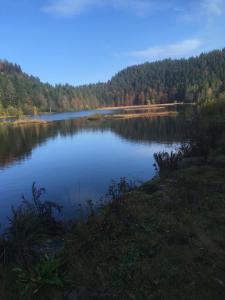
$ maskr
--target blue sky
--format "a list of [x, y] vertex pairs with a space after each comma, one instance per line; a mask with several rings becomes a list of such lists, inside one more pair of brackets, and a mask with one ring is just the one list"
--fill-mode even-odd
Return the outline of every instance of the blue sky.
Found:
[[217, 48], [220, 49], [225, 47], [225, 0], [138, 0], [0, 0], [0, 58], [20, 64], [24, 71], [39, 77], [43, 82], [58, 83], [69, 83], [75, 85], [108, 80], [117, 72], [127, 66], [169, 57], [173, 58], [188, 57]]

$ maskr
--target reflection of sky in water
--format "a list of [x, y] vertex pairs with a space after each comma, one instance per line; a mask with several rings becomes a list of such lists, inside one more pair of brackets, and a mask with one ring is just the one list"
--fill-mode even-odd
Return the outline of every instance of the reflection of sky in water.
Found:
[[[130, 180], [146, 181], [155, 175], [153, 154], [156, 152], [176, 148], [177, 144], [170, 142], [151, 141], [151, 136], [148, 140], [144, 135], [143, 128], [138, 128], [141, 123], [137, 120], [133, 127], [129, 128], [129, 123], [125, 123], [129, 134], [120, 132], [125, 127], [111, 128], [106, 126], [106, 128], [95, 128], [95, 132], [89, 128], [83, 128], [77, 129], [69, 135], [60, 129], [58, 133], [45, 136], [37, 142], [34, 138], [34, 147], [32, 150], [32, 143], [28, 146], [30, 154], [18, 162], [14, 161], [4, 166], [0, 171], [0, 223], [4, 223], [7, 215], [9, 215], [11, 205], [17, 205], [20, 201], [22, 192], [29, 198], [32, 182], [36, 182], [39, 187], [45, 186], [47, 193], [43, 198], [61, 203], [64, 207], [65, 215], [71, 217], [75, 214], [75, 207], [81, 202], [90, 199], [97, 200], [105, 194], [112, 179], [117, 180], [121, 177], [125, 177]], [[21, 139], [27, 140], [32, 132], [27, 135], [22, 130]], [[56, 123], [55, 126], [64, 126], [66, 124]], [[50, 131], [54, 128], [48, 127], [44, 130]], [[118, 126], [120, 124], [115, 120], [114, 126]], [[9, 145], [14, 145], [11, 139]], [[20, 139], [16, 142], [20, 145]], [[138, 142], [136, 139], [137, 135], [139, 138]], [[140, 134], [136, 131], [140, 129]]]
[[51, 121], [57, 121], [70, 119], [74, 119], [82, 117], [86, 117], [92, 115], [93, 113], [102, 114], [109, 114], [113, 112], [112, 110], [88, 110], [86, 111], [74, 112], [58, 113], [41, 115], [37, 115], [33, 117], [32, 118], [40, 120]]

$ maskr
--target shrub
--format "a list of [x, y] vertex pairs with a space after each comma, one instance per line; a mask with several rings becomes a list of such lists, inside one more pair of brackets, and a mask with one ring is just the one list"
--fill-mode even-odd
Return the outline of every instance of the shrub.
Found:
[[112, 202], [120, 202], [124, 195], [129, 192], [132, 191], [137, 188], [137, 186], [135, 182], [129, 181], [124, 177], [123, 176], [117, 184], [115, 181], [112, 181], [111, 185], [109, 187], [108, 191], [106, 195], [106, 199]]
[[17, 208], [12, 207], [12, 217], [9, 219], [10, 225], [5, 234], [8, 241], [9, 241], [11, 252], [11, 259], [14, 258], [18, 262], [26, 264], [30, 262], [35, 255], [36, 250], [36, 246], [40, 247], [41, 242], [45, 240], [46, 238], [60, 234], [63, 232], [63, 227], [62, 223], [56, 220], [54, 216], [54, 212], [60, 212], [62, 208], [54, 202], [42, 201], [40, 199], [45, 190], [44, 188], [37, 189], [34, 182], [32, 186], [32, 200], [28, 201], [23, 195], [23, 200], [20, 206]]
[[177, 169], [178, 165], [178, 162], [182, 159], [182, 155], [180, 151], [176, 152], [171, 151], [170, 153], [166, 152], [163, 152], [155, 153], [154, 156], [156, 162], [155, 166], [158, 171], [161, 172], [165, 171], [166, 170], [172, 170]]
[[55, 290], [59, 290], [64, 289], [67, 284], [65, 277], [63, 262], [61, 258], [57, 257], [52, 257], [44, 256], [38, 263], [28, 268], [20, 267], [14, 268], [13, 271], [16, 275], [16, 282], [19, 289], [20, 295], [23, 299], [34, 299], [38, 298], [45, 299], [53, 299], [53, 294]]
[[179, 151], [182, 159], [183, 158], [187, 158], [201, 156], [202, 154], [202, 152], [198, 144], [199, 143], [197, 143], [193, 141], [189, 141], [191, 142], [182, 143], [179, 149]]
[[196, 114], [194, 119], [192, 123], [191, 138], [191, 143], [194, 150], [194, 156], [202, 156], [207, 158], [211, 150], [216, 148], [220, 140], [225, 128], [225, 106], [224, 101], [220, 100], [218, 101], [214, 101], [208, 104], [201, 108], [199, 112]]

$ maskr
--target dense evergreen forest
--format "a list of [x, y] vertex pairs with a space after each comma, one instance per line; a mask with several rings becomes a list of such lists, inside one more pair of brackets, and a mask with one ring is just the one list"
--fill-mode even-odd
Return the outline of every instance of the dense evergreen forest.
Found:
[[0, 114], [12, 116], [26, 114], [35, 114], [39, 112], [50, 111], [69, 111], [94, 108], [102, 106], [137, 105], [155, 103], [164, 103], [176, 101], [181, 102], [191, 102], [200, 103], [210, 102], [213, 98], [223, 97], [225, 92], [225, 47], [222, 51], [218, 50], [205, 54], [187, 59], [174, 60], [168, 59], [161, 61], [134, 66], [128, 68], [123, 70], [114, 76], [111, 80], [106, 83], [99, 83], [75, 87], [70, 85], [57, 85], [53, 86], [47, 83], [42, 83], [38, 78], [25, 74], [18, 65], [10, 63], [6, 61], [0, 61]]

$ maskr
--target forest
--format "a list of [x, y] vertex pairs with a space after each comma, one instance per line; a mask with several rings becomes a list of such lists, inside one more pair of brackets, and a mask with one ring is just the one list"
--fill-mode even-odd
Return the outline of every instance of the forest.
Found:
[[0, 115], [15, 116], [19, 116], [25, 114], [36, 114], [40, 112], [54, 112], [73, 111], [107, 106], [134, 105], [139, 105], [156, 103], [181, 102], [202, 104], [211, 102], [215, 98], [223, 98], [225, 91], [225, 48], [222, 50], [217, 50], [195, 57], [176, 60], [168, 59], [151, 63], [147, 62], [143, 64], [129, 67], [121, 71], [105, 83], [90, 84], [76, 87], [66, 84], [58, 84], [54, 86], [48, 83], [42, 83], [39, 78], [25, 74], [19, 65], [11, 63], [5, 60], [0, 60]]

